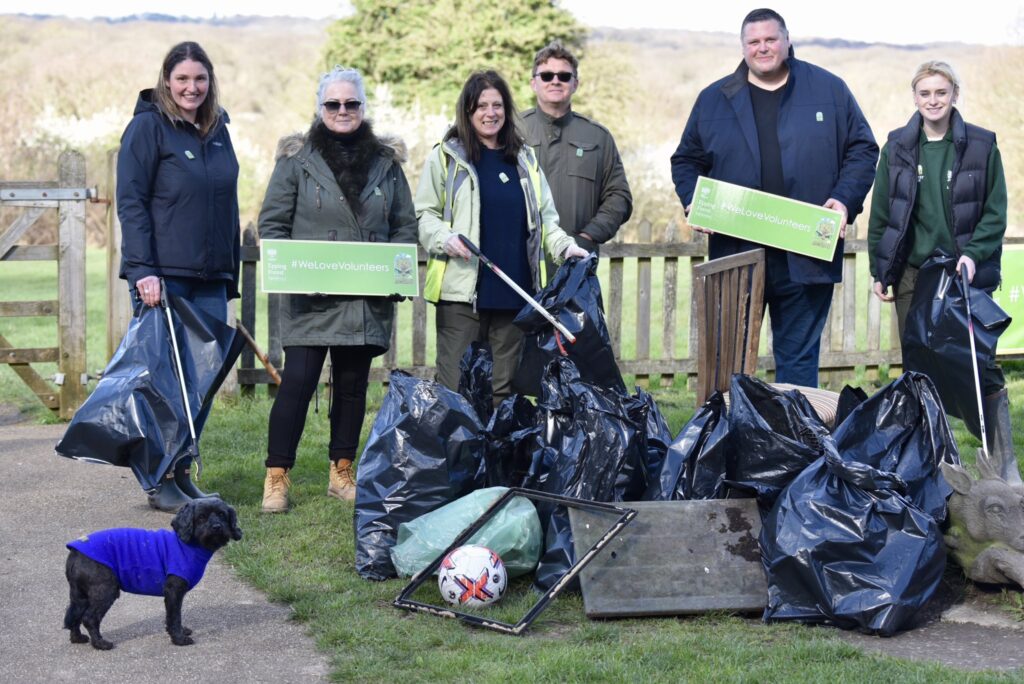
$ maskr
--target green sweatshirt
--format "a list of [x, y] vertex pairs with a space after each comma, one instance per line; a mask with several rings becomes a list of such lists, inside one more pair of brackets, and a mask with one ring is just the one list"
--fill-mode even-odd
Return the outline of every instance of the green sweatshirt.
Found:
[[[906, 263], [917, 268], [940, 247], [950, 254], [956, 254], [950, 219], [950, 183], [955, 154], [951, 131], [940, 141], [928, 141], [922, 128], [919, 146], [918, 191], [908, 230], [912, 246]], [[988, 258], [1001, 245], [1007, 224], [1007, 195], [1005, 177], [998, 148], [994, 144], [988, 159], [986, 199], [982, 216], [963, 252], [977, 263]], [[882, 148], [873, 188], [868, 235], [870, 272], [877, 279], [874, 250], [889, 222], [889, 187], [888, 142]]]

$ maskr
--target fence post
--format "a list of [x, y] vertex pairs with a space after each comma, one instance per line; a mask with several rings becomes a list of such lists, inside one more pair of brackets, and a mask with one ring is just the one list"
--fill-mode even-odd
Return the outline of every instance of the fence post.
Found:
[[107, 207], [106, 218], [106, 272], [107, 314], [106, 327], [107, 359], [112, 357], [128, 329], [132, 314], [127, 282], [120, 279], [121, 249], [121, 225], [116, 211], [117, 165], [118, 148], [108, 151], [107, 164], [107, 195], [111, 201]]
[[85, 204], [86, 167], [84, 155], [68, 149], [59, 156], [59, 185], [63, 188], [77, 188], [83, 190], [81, 199], [59, 201], [58, 236], [59, 368], [64, 377], [60, 392], [60, 417], [69, 420], [85, 399], [86, 363]]
[[[243, 261], [241, 267], [241, 322], [255, 339], [256, 333], [256, 263], [251, 261]], [[255, 353], [247, 344], [240, 353], [241, 369], [255, 369]], [[255, 230], [250, 222], [243, 231], [242, 240], [243, 247], [254, 247], [256, 243]], [[245, 396], [253, 395], [255, 385], [246, 383], [240, 386], [241, 394]]]

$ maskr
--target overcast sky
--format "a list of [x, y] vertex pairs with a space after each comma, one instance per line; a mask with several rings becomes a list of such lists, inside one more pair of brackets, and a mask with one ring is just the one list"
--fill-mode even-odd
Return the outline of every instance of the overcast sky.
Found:
[[[785, 17], [792, 38], [810, 37], [841, 38], [858, 41], [909, 44], [950, 41], [987, 44], [1024, 44], [1024, 3], [1020, 0], [988, 0], [909, 2], [889, 0], [859, 0], [842, 4], [828, 0], [772, 0], [769, 5]], [[121, 16], [143, 12], [190, 16], [249, 14], [270, 15], [291, 14], [318, 18], [342, 16], [349, 4], [340, 0], [304, 0], [293, 4], [254, 0], [86, 0], [4, 0], [2, 12], [50, 14], [80, 17], [103, 16]], [[673, 2], [669, 0], [563, 0], [562, 4], [587, 25], [629, 28], [657, 27], [736, 33], [743, 16], [761, 0], [742, 2], [734, 0], [712, 0], [708, 2]]]

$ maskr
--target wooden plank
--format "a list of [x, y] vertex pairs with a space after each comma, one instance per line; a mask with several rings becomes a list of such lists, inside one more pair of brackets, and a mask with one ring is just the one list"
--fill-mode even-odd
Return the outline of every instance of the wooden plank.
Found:
[[[664, 261], [663, 282], [662, 331], [662, 349], [661, 358], [667, 359], [675, 357], [675, 340], [677, 332], [676, 302], [677, 298], [678, 259], [674, 257], [666, 257]], [[659, 385], [664, 386], [672, 386], [674, 379], [674, 375], [667, 375], [660, 378]]]
[[[287, 295], [277, 294], [269, 294], [267, 299], [268, 315], [268, 345], [267, 356], [271, 364], [280, 369], [283, 378], [284, 354], [282, 346], [281, 330], [282, 326], [281, 317], [281, 312], [287, 301]], [[269, 384], [268, 389], [268, 396], [276, 397], [279, 387], [275, 384]]]
[[0, 256], [0, 261], [54, 261], [57, 259], [58, 251], [57, 245], [15, 245], [8, 250], [6, 254]]
[[412, 360], [413, 366], [422, 366], [426, 365], [427, 330], [427, 302], [421, 296], [413, 300]]
[[[637, 510], [639, 514], [584, 569], [579, 576], [586, 615], [591, 618], [693, 614], [715, 611], [762, 611], [767, 601], [767, 584], [762, 565], [758, 539], [761, 528], [760, 516], [754, 499], [649, 502], [628, 502], [628, 506]], [[577, 558], [596, 542], [608, 523], [608, 514], [568, 508]]]
[[[636, 354], [635, 358], [639, 360], [645, 360], [650, 358], [651, 304], [652, 267], [650, 257], [639, 257], [637, 267]], [[652, 228], [650, 221], [642, 220], [638, 232], [638, 237], [642, 244], [650, 241]], [[640, 385], [649, 385], [649, 379], [645, 374], [635, 378]]]
[[[707, 279], [700, 274], [695, 272], [692, 278], [691, 334], [690, 357], [703, 363], [697, 375], [696, 398], [697, 407], [702, 405], [710, 393], [710, 378], [706, 361], [708, 354], [708, 339], [710, 335], [710, 325], [711, 315], [707, 308]], [[695, 338], [696, 344], [692, 343]]]
[[[65, 201], [60, 202], [58, 224], [58, 282], [60, 355], [59, 368], [66, 378], [60, 388], [60, 416], [69, 420], [86, 398], [86, 289], [85, 266], [85, 199]], [[84, 155], [68, 149], [59, 156], [59, 182], [62, 187], [84, 187], [86, 180], [86, 167]]]
[[35, 223], [46, 209], [34, 206], [18, 216], [15, 220], [0, 236], [0, 255], [5, 255], [15, 244]]
[[842, 317], [842, 351], [854, 351], [857, 346], [857, 322], [858, 318], [857, 295], [859, 288], [857, 280], [856, 255], [846, 255], [843, 261], [843, 281], [844, 285], [843, 292]]
[[[10, 363], [9, 366], [36, 395], [45, 406], [57, 413], [61, 405], [59, 395], [28, 363]], [[0, 354], [7, 349], [13, 349], [13, 345], [0, 333]]]
[[702, 257], [691, 257], [689, 260], [690, 271], [691, 295], [691, 314], [689, 330], [689, 337], [687, 347], [687, 356], [694, 358], [697, 352], [698, 344], [699, 325], [693, 313], [699, 310], [697, 304], [696, 267], [704, 261]]
[[[257, 283], [256, 264], [251, 260], [243, 259], [241, 265], [241, 293], [242, 297], [241, 318], [242, 324], [256, 340], [257, 331], [256, 311]], [[245, 369], [254, 368], [256, 359], [254, 350], [247, 344], [240, 353], [240, 368]], [[243, 247], [251, 247], [256, 245], [256, 230], [250, 222], [243, 231], [241, 239]], [[254, 385], [243, 382], [239, 375], [240, 393], [246, 396], [251, 396], [255, 390]]]
[[58, 300], [49, 300], [47, 301], [18, 301], [0, 302], [0, 317], [55, 316], [58, 312]]
[[880, 349], [881, 317], [881, 302], [870, 289], [867, 298], [867, 321], [866, 342], [868, 351]]
[[0, 363], [11, 364], [45, 363], [52, 362], [57, 362], [59, 359], [59, 350], [55, 347], [49, 348], [8, 348], [0, 349]]
[[388, 349], [383, 356], [382, 362], [384, 368], [389, 370], [397, 367], [398, 339], [398, 305], [394, 305], [393, 310], [391, 332]]
[[609, 261], [609, 288], [607, 300], [608, 310], [606, 320], [609, 331], [613, 353], [616, 359], [621, 359], [621, 333], [623, 314], [624, 259], [612, 257]]
[[[121, 224], [114, 204], [110, 203], [107, 207], [106, 215], [107, 241], [106, 250], [107, 302], [106, 340], [107, 358], [112, 357], [126, 333], [132, 317], [132, 308], [128, 282], [119, 277], [122, 257], [121, 252]], [[109, 197], [116, 197], [116, 187], [117, 179], [116, 166], [118, 150], [115, 148], [108, 153], [107, 164], [107, 185]]]

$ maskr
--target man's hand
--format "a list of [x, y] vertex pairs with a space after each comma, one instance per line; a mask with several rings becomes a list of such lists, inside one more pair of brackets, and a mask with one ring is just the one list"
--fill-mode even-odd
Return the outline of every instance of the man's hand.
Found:
[[967, 281], [969, 285], [972, 282], [976, 271], [976, 265], [974, 260], [970, 257], [966, 255], [962, 255], [957, 263], [957, 270], [958, 276], [962, 271], [964, 267], [966, 267], [967, 273]]
[[565, 250], [562, 255], [565, 260], [576, 257], [581, 258], [585, 258], [590, 255], [587, 251], [575, 244], [570, 244]]
[[842, 214], [839, 236], [841, 238], [845, 238], [848, 216], [848, 211], [845, 205], [841, 202], [833, 198], [830, 198], [822, 205], [826, 208], [838, 211]]
[[472, 255], [468, 248], [464, 245], [460, 238], [459, 234], [453, 234], [445, 241], [443, 248], [445, 253], [451, 257], [460, 257], [468, 261]]
[[[151, 307], [159, 306], [161, 298], [161, 288], [159, 276], [148, 276], [141, 279], [136, 282], [136, 288], [138, 295], [144, 304]], [[972, 266], [972, 274], [973, 272], [973, 264]]]
[[876, 280], [873, 284], [873, 292], [878, 299], [884, 302], [891, 302], [894, 300], [894, 296], [888, 293], [888, 289]]
[[[690, 225], [690, 228], [694, 231], [707, 235], [713, 235], [714, 231], [699, 227], [698, 226]], [[692, 204], [684, 207], [684, 213], [687, 218], [689, 217], [690, 211]]]

